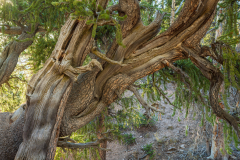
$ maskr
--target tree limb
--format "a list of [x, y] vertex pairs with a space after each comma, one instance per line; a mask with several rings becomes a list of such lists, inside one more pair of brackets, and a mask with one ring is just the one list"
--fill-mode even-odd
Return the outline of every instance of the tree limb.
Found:
[[160, 112], [161, 114], [165, 114], [164, 111], [161, 110], [149, 105], [150, 104], [146, 104], [148, 103], [143, 99], [138, 91], [134, 86], [130, 85], [128, 89], [133, 92], [136, 97], [141, 104], [146, 110], [147, 112], [147, 114], [150, 118], [149, 110], [150, 109], [153, 111]]
[[122, 62], [111, 60], [110, 58], [106, 57], [107, 56], [103, 54], [98, 51], [96, 47], [93, 47], [91, 51], [91, 52], [100, 58], [111, 64], [116, 64], [122, 66], [126, 66], [126, 64], [122, 64]]
[[[21, 35], [23, 30], [22, 31], [21, 27], [8, 27], [3, 26], [1, 27], [0, 28], [0, 32], [1, 34], [3, 30], [4, 30], [4, 34], [15, 35]], [[4, 29], [2, 28], [4, 27]]]
[[[0, 32], [1, 34], [3, 29], [4, 31], [4, 34], [13, 35], [21, 35], [24, 30], [23, 28], [19, 27], [12, 27], [8, 25], [4, 25], [1, 27], [0, 28]], [[39, 26], [36, 32], [47, 32], [47, 30], [40, 26]], [[53, 30], [56, 31], [54, 30], [58, 30], [58, 28], [54, 28]], [[4, 29], [3, 28], [4, 26]]]
[[[103, 150], [110, 151], [109, 149], [101, 148], [99, 146], [100, 143], [107, 141], [112, 141], [112, 139], [107, 137], [103, 136], [103, 138], [98, 139], [94, 142], [82, 143], [78, 143], [74, 140], [69, 137], [59, 137], [58, 141], [57, 146], [62, 148], [77, 149], [75, 148], [81, 149], [93, 147], [99, 148]], [[101, 134], [106, 134], [111, 132], [113, 130], [109, 130], [106, 132], [105, 132]]]
[[180, 68], [176, 67], [171, 63], [166, 60], [163, 60], [162, 63], [164, 64], [175, 71], [176, 72], [178, 72], [181, 76], [181, 78], [185, 85], [186, 84], [187, 85], [189, 89], [191, 89], [191, 85], [187, 82], [186, 83], [185, 79], [189, 79], [190, 83], [191, 81], [191, 80], [189, 76], [182, 70]]
[[[76, 143], [65, 141], [59, 141], [57, 142], [57, 146], [62, 148], [77, 149], [81, 149], [93, 147], [98, 148], [100, 147], [98, 145], [106, 140], [113, 140], [108, 138], [103, 138], [101, 139], [100, 139], [94, 142], [82, 143]], [[109, 149], [102, 149], [105, 150], [110, 151]], [[101, 149], [103, 148], [99, 148]]]
[[162, 90], [153, 83], [153, 86], [158, 90], [159, 94], [160, 94], [167, 100], [169, 104], [178, 109], [181, 111], [181, 108], [178, 107], [173, 104], [172, 103], [164, 93]]

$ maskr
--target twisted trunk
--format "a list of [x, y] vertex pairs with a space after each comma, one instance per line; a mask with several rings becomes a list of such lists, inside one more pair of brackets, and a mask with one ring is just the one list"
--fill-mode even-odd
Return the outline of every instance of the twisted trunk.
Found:
[[[157, 13], [155, 20], [149, 26], [144, 26], [140, 19], [140, 10], [138, 0], [120, 0], [118, 6], [110, 9], [115, 10], [122, 14], [127, 14], [127, 19], [121, 23], [124, 48], [120, 46], [114, 41], [106, 56], [102, 55], [103, 60], [93, 60], [88, 66], [82, 66], [84, 60], [87, 54], [97, 52], [93, 49], [92, 25], [86, 25], [86, 20], [81, 21], [69, 19], [62, 28], [58, 41], [52, 54], [41, 70], [33, 76], [29, 83], [27, 91], [27, 106], [25, 112], [25, 122], [23, 130], [23, 141], [19, 148], [15, 159], [53, 159], [55, 152], [59, 136], [66, 136], [87, 124], [102, 112], [104, 108], [110, 104], [133, 83], [140, 78], [153, 73], [165, 67], [165, 60], [171, 63], [177, 60], [187, 58], [186, 53], [182, 45], [199, 50], [199, 42], [207, 31], [214, 17], [215, 10], [218, 0], [202, 0], [201, 3], [197, 0], [187, 0], [179, 16], [167, 31], [155, 37], [159, 32], [164, 14]], [[97, 2], [103, 6], [107, 4], [107, 0], [100, 0]], [[104, 66], [102, 72], [99, 62]], [[20, 126], [21, 122], [15, 121]], [[12, 124], [8, 125], [13, 128]]]

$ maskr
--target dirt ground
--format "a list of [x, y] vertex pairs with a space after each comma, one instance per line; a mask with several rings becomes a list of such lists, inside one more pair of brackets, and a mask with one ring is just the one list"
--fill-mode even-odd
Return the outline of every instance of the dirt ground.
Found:
[[[150, 159], [142, 149], [144, 145], [148, 144], [153, 143], [154, 153], [155, 156], [151, 159], [162, 160], [171, 160], [194, 159], [198, 160], [203, 159], [207, 159], [206, 146], [205, 139], [199, 135], [202, 129], [199, 125], [201, 115], [197, 115], [193, 119], [193, 113], [191, 110], [189, 114], [185, 119], [185, 111], [181, 112], [183, 113], [176, 112], [175, 116], [172, 117], [174, 107], [161, 101], [161, 105], [165, 108], [165, 115], [162, 115], [160, 119], [156, 122], [156, 126], [151, 128], [146, 127], [135, 130], [123, 130], [122, 133], [131, 133], [136, 138], [136, 142], [134, 145], [128, 146], [119, 143], [115, 141], [108, 143], [108, 148], [112, 150], [112, 151], [107, 152], [107, 160], [129, 160]], [[167, 84], [168, 92], [167, 90], [169, 96], [174, 92], [175, 88], [174, 84]], [[240, 155], [237, 151], [233, 158], [240, 160]], [[129, 91], [125, 93], [125, 96], [130, 96], [133, 94]], [[186, 126], [188, 126], [188, 133], [186, 137]], [[173, 103], [174, 95], [170, 99]], [[179, 123], [178, 119], [182, 120]]]

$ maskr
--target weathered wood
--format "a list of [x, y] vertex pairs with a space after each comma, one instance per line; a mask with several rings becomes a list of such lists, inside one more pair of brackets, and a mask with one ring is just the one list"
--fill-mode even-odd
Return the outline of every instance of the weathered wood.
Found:
[[[52, 54], [43, 67], [30, 81], [27, 91], [27, 103], [25, 120], [25, 124], [23, 132], [23, 141], [19, 149], [15, 159], [53, 159], [58, 135], [62, 136], [66, 136], [87, 124], [102, 112], [107, 106], [113, 102], [133, 83], [140, 78], [153, 73], [165, 67], [164, 59], [171, 63], [177, 60], [187, 58], [189, 50], [199, 45], [199, 40], [203, 37], [212, 21], [218, 0], [202, 0], [200, 4], [198, 0], [186, 0], [185, 5], [179, 16], [167, 31], [155, 37], [159, 31], [163, 15], [158, 13], [155, 20], [149, 26], [144, 26], [140, 19], [140, 8], [137, 0], [120, 0], [118, 6], [114, 8], [122, 15], [127, 14], [127, 19], [120, 23], [123, 34], [123, 42], [126, 48], [120, 46], [114, 41], [110, 50], [106, 53], [106, 57], [114, 61], [123, 62], [124, 66], [106, 63], [104, 60], [99, 60], [103, 65], [103, 71], [93, 65], [99, 65], [96, 60], [87, 67], [80, 68], [87, 72], [78, 76], [76, 83], [72, 82], [76, 79], [79, 68], [75, 68], [81, 66], [86, 56], [91, 51], [93, 44], [93, 40], [91, 36], [92, 25], [86, 25], [86, 21], [80, 21], [68, 19], [63, 27], [62, 27], [58, 41]], [[212, 75], [207, 72], [203, 75], [211, 79]], [[194, 59], [191, 60], [201, 67], [202, 64]], [[107, 1], [101, 0], [99, 3], [106, 5]], [[216, 69], [210, 67], [205, 70], [207, 71]], [[71, 86], [73, 86], [71, 91], [69, 92]], [[64, 104], [67, 99], [66, 106]]]
[[[25, 32], [30, 30], [26, 28], [23, 30], [21, 30], [21, 33], [17, 40], [19, 41], [17, 41], [15, 40], [9, 43], [6, 46], [3, 51], [0, 55], [0, 85], [1, 85], [9, 80], [9, 78], [15, 68], [17, 64], [19, 55], [33, 43], [33, 39], [31, 39], [35, 36], [36, 32], [35, 32], [31, 34], [28, 34]], [[29, 41], [24, 41], [24, 40], [28, 40]]]

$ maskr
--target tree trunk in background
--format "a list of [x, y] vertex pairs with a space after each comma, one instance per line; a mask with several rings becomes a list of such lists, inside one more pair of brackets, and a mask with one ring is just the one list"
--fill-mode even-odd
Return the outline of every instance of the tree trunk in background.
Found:
[[206, 149], [207, 155], [210, 155], [211, 153], [210, 145], [209, 138], [207, 133], [207, 129], [206, 126], [207, 128], [206, 124], [206, 120], [203, 125], [203, 130], [206, 142]]
[[[105, 132], [105, 127], [104, 123], [105, 119], [105, 116], [101, 115], [99, 117], [99, 124], [97, 134], [98, 139], [104, 138], [104, 135], [101, 134], [104, 132]], [[99, 151], [99, 153], [101, 160], [106, 160], [106, 151], [101, 149], [97, 150]], [[106, 149], [107, 147], [107, 140], [103, 141], [105, 142], [100, 143], [100, 148]]]
[[[7, 44], [0, 55], [0, 86], [4, 83], [8, 81], [17, 64], [19, 56], [19, 55], [33, 43], [33, 39], [32, 39], [35, 35], [36, 34], [36, 30], [31, 34], [26, 33], [31, 31], [30, 30], [29, 28], [25, 28], [21, 30], [19, 30], [21, 34], [20, 35], [17, 40], [19, 41], [17, 41], [15, 40]], [[23, 41], [27, 39], [30, 39], [27, 41]]]
[[207, 158], [210, 159], [216, 159], [218, 155], [218, 119], [217, 117], [213, 127], [212, 138], [211, 155]]
[[[226, 151], [225, 148], [224, 137], [223, 128], [223, 124], [219, 122], [219, 118], [216, 118], [216, 121], [213, 127], [212, 140], [211, 155], [207, 158], [210, 159], [215, 159], [213, 160], [217, 159], [228, 160], [229, 156]], [[223, 109], [224, 109], [224, 106], [221, 102], [220, 104]]]
[[171, 12], [170, 25], [172, 25], [174, 21], [175, 17], [175, 4], [176, 4], [175, 0], [172, 0], [172, 5]]
[[220, 150], [222, 156], [222, 160], [228, 160], [229, 156], [225, 149], [224, 137], [223, 128], [223, 123], [219, 123], [218, 133], [219, 139], [219, 147], [217, 148], [222, 149], [222, 153]]
[[[218, 118], [217, 118], [215, 123], [214, 123], [212, 136], [212, 140], [211, 155], [207, 158], [212, 159], [216, 159], [222, 157], [222, 159], [226, 160], [228, 159], [228, 155], [225, 149], [224, 141], [223, 128], [223, 124], [218, 121]], [[215, 42], [223, 33], [223, 25], [224, 24], [220, 23], [218, 28], [215, 33]], [[222, 10], [220, 8], [217, 18], [218, 20], [219, 16], [222, 12]], [[221, 91], [223, 90], [223, 85], [221, 85], [220, 91], [223, 95], [225, 93]], [[224, 107], [223, 103], [220, 102], [219, 104], [222, 109], [224, 109]], [[222, 150], [223, 154], [220, 152], [220, 148]], [[219, 99], [221, 99], [221, 97], [219, 94]]]

